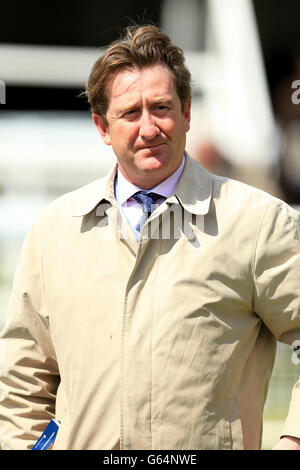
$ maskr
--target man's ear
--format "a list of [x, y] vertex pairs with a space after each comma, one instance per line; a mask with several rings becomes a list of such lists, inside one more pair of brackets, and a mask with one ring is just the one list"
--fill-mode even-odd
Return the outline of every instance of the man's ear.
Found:
[[190, 128], [191, 112], [191, 100], [190, 100], [186, 103], [185, 108], [184, 114], [185, 126], [185, 131], [188, 132]]
[[92, 113], [92, 118], [100, 134], [103, 139], [104, 143], [108, 145], [111, 145], [110, 135], [109, 133], [109, 129], [108, 125], [103, 117], [94, 113]]

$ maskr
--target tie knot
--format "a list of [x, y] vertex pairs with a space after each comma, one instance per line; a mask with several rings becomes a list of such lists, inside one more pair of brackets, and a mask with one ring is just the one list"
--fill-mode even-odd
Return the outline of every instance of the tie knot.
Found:
[[146, 212], [149, 214], [151, 213], [155, 204], [157, 200], [163, 197], [159, 194], [151, 192], [147, 193], [145, 192], [139, 191], [132, 196], [136, 201], [142, 205], [144, 212]]

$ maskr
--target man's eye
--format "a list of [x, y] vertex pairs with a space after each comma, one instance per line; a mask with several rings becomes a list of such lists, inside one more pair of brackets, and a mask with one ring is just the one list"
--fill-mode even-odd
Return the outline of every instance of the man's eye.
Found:
[[136, 109], [132, 109], [132, 110], [125, 111], [127, 112], [123, 115], [127, 118], [133, 117], [133, 116], [137, 114], [138, 111]]
[[158, 107], [157, 105], [157, 109], [156, 107], [158, 113], [162, 113], [160, 114], [167, 112], [169, 108], [167, 106], [163, 105], [159, 105]]

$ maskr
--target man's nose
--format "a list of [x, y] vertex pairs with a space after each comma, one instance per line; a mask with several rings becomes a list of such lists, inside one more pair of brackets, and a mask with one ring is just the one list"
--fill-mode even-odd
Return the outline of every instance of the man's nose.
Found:
[[139, 136], [144, 138], [148, 140], [153, 140], [159, 133], [160, 132], [158, 127], [155, 121], [155, 117], [149, 112], [146, 112], [142, 114], [140, 122]]

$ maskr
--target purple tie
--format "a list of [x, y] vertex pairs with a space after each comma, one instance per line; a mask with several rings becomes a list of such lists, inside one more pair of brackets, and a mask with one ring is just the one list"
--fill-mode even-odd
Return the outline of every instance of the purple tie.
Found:
[[154, 192], [147, 193], [140, 191], [131, 196], [137, 201], [137, 202], [141, 204], [143, 209], [144, 213], [147, 213], [147, 217], [149, 217], [155, 207], [153, 207], [158, 199], [164, 197], [159, 194], [153, 193]]
[[147, 193], [145, 192], [139, 191], [132, 196], [138, 203], [142, 205], [143, 213], [144, 211], [144, 216], [136, 228], [139, 231], [144, 222], [145, 222], [155, 208], [155, 204], [158, 199], [162, 198], [164, 197], [159, 194], [151, 192]]

